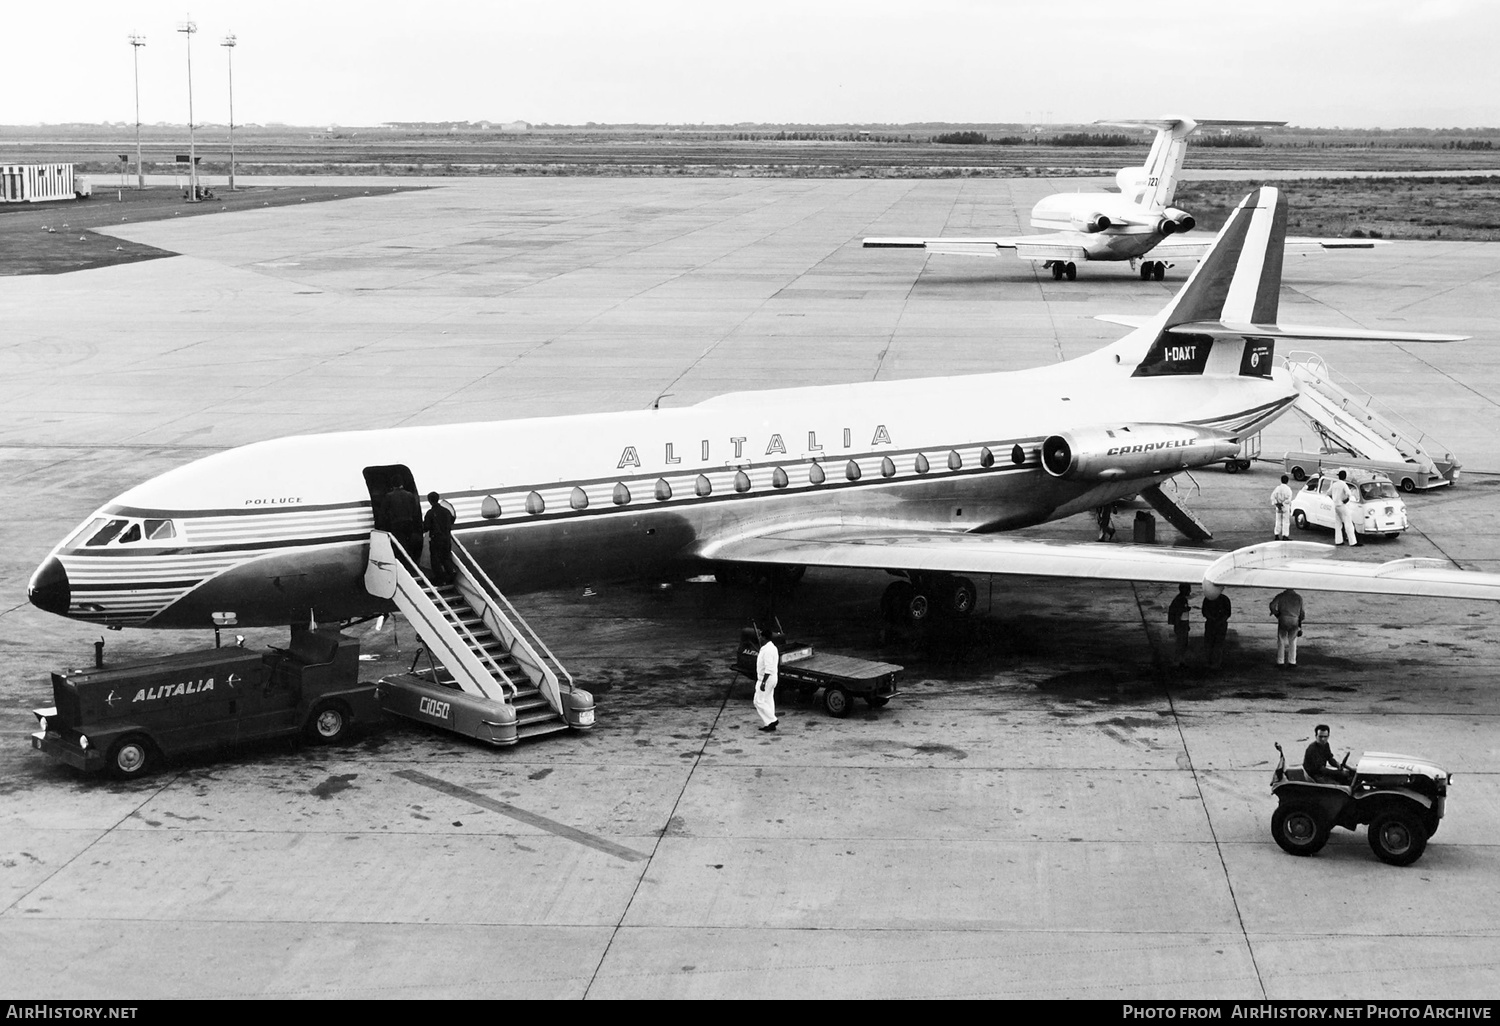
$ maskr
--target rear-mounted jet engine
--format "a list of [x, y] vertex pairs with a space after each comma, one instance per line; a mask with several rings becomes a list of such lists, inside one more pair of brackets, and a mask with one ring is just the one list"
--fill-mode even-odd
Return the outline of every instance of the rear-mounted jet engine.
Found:
[[1081, 481], [1106, 481], [1128, 476], [1133, 477], [1156, 473], [1167, 474], [1214, 463], [1235, 455], [1239, 447], [1238, 440], [1184, 425], [1166, 424], [1132, 424], [1113, 427], [1094, 427], [1065, 432], [1047, 437], [1042, 446], [1042, 463], [1048, 473], [1058, 478]]

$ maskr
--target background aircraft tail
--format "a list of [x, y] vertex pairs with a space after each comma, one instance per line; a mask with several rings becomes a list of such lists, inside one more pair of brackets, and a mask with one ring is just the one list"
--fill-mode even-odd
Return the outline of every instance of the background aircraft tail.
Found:
[[1172, 118], [1100, 121], [1095, 124], [1132, 128], [1155, 128], [1156, 136], [1145, 164], [1140, 167], [1122, 169], [1116, 177], [1122, 192], [1138, 205], [1152, 211], [1158, 211], [1170, 206], [1174, 200], [1177, 181], [1187, 149], [1187, 137], [1200, 128], [1206, 127], [1223, 128], [1280, 126], [1286, 122]]

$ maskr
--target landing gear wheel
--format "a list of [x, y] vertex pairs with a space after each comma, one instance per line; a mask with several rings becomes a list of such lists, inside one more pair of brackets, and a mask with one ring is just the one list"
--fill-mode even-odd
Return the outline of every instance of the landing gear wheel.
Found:
[[1053, 262], [1051, 265], [1051, 272], [1053, 280], [1061, 280], [1064, 274], [1064, 269], [1062, 263], [1058, 262]]
[[852, 705], [852, 696], [842, 688], [836, 687], [829, 687], [824, 690], [823, 704], [826, 711], [831, 715], [838, 718], [842, 718], [847, 716]]
[[1164, 262], [1159, 261], [1154, 262], [1153, 273], [1153, 278], [1156, 282], [1164, 280], [1166, 266]]
[[1400, 483], [1400, 487], [1403, 492], [1410, 493], [1415, 492], [1415, 483], [1413, 479], [1404, 477]]
[[1308, 526], [1306, 515], [1302, 510], [1292, 510], [1292, 517], [1293, 522], [1300, 530], [1306, 530]]
[[154, 764], [153, 750], [149, 741], [141, 735], [128, 735], [114, 744], [107, 757], [107, 768], [111, 776], [121, 780], [135, 779], [144, 775]]
[[1287, 853], [1298, 856], [1309, 856], [1322, 849], [1328, 840], [1330, 829], [1322, 820], [1316, 810], [1306, 806], [1291, 805], [1278, 808], [1273, 814], [1271, 824], [1273, 837], [1278, 845]]
[[1233, 459], [1231, 459], [1225, 462], [1225, 468], [1226, 472], [1231, 474], [1238, 473], [1241, 467], [1238, 461]]
[[1139, 273], [1141, 280], [1146, 281], [1151, 280], [1152, 270], [1152, 261], [1143, 261], [1140, 266]]
[[1076, 279], [1077, 270], [1074, 262], [1070, 261], [1065, 264], [1065, 273], [1068, 281], [1072, 281]]
[[882, 598], [882, 609], [889, 621], [896, 623], [919, 624], [925, 622], [930, 616], [932, 609], [931, 601], [925, 593], [917, 591], [916, 587], [909, 581], [896, 581], [888, 587]]
[[1370, 824], [1368, 838], [1370, 846], [1377, 858], [1390, 865], [1401, 866], [1410, 865], [1419, 859], [1425, 850], [1428, 833], [1419, 817], [1404, 811], [1381, 813]]
[[970, 579], [961, 576], [953, 578], [946, 583], [945, 607], [947, 612], [959, 618], [967, 617], [973, 612], [977, 604], [977, 589]]
[[335, 744], [345, 739], [349, 731], [350, 721], [347, 711], [338, 703], [326, 701], [316, 706], [306, 723], [305, 732], [310, 740], [318, 744]]
[[1290, 471], [1291, 477], [1296, 481], [1301, 482], [1307, 480], [1307, 475], [1304, 469], [1299, 466], [1293, 466]]

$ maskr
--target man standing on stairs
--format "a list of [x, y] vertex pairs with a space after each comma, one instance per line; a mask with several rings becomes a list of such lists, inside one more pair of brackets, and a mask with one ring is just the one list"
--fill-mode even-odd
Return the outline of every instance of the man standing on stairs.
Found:
[[778, 722], [775, 709], [774, 694], [779, 675], [779, 660], [778, 637], [768, 634], [757, 655], [756, 683], [754, 697], [754, 706], [763, 723], [759, 730], [765, 732], [774, 732]]
[[422, 517], [420, 503], [416, 495], [401, 483], [397, 483], [387, 493], [384, 500], [385, 519], [389, 530], [414, 563], [419, 560], [422, 548]]
[[456, 519], [456, 512], [450, 503], [442, 499], [438, 491], [428, 492], [429, 509], [423, 520], [423, 526], [429, 539], [430, 565], [434, 581], [439, 584], [448, 584], [452, 579], [455, 572], [452, 562], [451, 550], [452, 542], [452, 529]]

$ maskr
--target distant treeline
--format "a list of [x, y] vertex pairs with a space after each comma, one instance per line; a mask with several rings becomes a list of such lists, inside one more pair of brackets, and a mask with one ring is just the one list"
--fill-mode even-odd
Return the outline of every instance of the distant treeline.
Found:
[[1193, 136], [1192, 144], [1196, 146], [1226, 148], [1259, 148], [1264, 146], [1265, 142], [1261, 136], [1252, 134], [1230, 133], [1226, 134], [1210, 134]]
[[[851, 132], [843, 133], [808, 131], [781, 131], [772, 133], [748, 132], [739, 132], [728, 135], [730, 139], [744, 141], [867, 141], [874, 142], [911, 143], [917, 141], [912, 135], [879, 135], [866, 132]], [[660, 135], [657, 138], [672, 138], [672, 136]]]
[[965, 145], [999, 145], [1003, 146], [1032, 145], [1070, 147], [1119, 147], [1140, 145], [1141, 139], [1120, 134], [1066, 133], [1050, 137], [1013, 135], [992, 137], [977, 131], [959, 131], [931, 136], [933, 143]]

